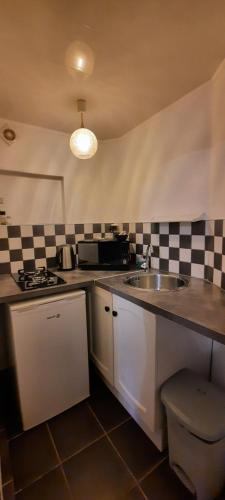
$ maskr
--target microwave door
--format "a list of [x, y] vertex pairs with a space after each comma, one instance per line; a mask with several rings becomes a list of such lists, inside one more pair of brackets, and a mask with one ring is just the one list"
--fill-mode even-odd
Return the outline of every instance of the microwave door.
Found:
[[82, 264], [98, 264], [99, 260], [98, 244], [94, 243], [89, 243], [87, 244], [80, 244], [79, 247], [79, 263]]

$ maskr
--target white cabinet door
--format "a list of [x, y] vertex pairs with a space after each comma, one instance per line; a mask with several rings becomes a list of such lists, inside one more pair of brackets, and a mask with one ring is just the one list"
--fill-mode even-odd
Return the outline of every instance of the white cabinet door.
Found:
[[137, 421], [144, 424], [150, 431], [154, 431], [155, 413], [155, 363], [156, 357], [155, 353], [156, 337], [156, 316], [140, 307], [120, 297], [113, 295], [113, 309], [117, 314], [114, 318], [114, 381], [116, 389], [128, 404], [130, 412]]
[[112, 311], [112, 294], [109, 292], [99, 287], [93, 287], [92, 300], [92, 323], [91, 344], [90, 349], [92, 358], [94, 362], [99, 370], [110, 384], [113, 385], [114, 379], [114, 370], [113, 366], [114, 362], [113, 328]]

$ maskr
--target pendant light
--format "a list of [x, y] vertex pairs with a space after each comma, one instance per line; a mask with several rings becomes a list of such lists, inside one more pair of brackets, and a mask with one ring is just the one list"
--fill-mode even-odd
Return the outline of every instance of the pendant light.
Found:
[[82, 159], [88, 159], [95, 155], [98, 147], [98, 142], [96, 137], [94, 133], [90, 130], [84, 127], [83, 118], [83, 114], [86, 110], [86, 101], [83, 99], [78, 99], [77, 102], [77, 109], [81, 114], [81, 127], [73, 132], [70, 138], [70, 148], [72, 152], [77, 158]]

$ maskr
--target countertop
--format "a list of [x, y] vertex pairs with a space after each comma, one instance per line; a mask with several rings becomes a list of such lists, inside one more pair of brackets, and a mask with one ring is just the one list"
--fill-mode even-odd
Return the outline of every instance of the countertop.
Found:
[[[174, 291], [167, 291], [163, 292], [139, 290], [125, 283], [124, 282], [125, 276], [118, 276], [97, 281], [97, 285], [130, 301], [156, 314], [158, 314], [211, 338], [225, 344], [225, 292], [216, 286], [204, 280], [196, 278], [183, 277], [189, 281], [188, 287]], [[149, 272], [156, 272], [154, 269]]]
[[[65, 272], [53, 271], [65, 280], [65, 284], [54, 286], [47, 288], [31, 290], [23, 292], [18, 286], [10, 275], [0, 275], [0, 303], [7, 303], [65, 292], [71, 291], [80, 288], [89, 288], [94, 284], [131, 301], [132, 302], [156, 314], [159, 314], [213, 339], [225, 344], [225, 293], [219, 288], [212, 284], [200, 279], [185, 277], [189, 282], [188, 287], [176, 291], [162, 292], [139, 290], [132, 287], [123, 282], [127, 276], [141, 271], [84, 271], [77, 269], [76, 270]], [[156, 272], [153, 269], [149, 272]]]

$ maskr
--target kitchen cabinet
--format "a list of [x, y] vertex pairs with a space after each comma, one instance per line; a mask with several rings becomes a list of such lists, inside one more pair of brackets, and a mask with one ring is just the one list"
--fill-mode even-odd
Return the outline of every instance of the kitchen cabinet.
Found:
[[[91, 351], [93, 359], [98, 369], [103, 375], [111, 390], [146, 433], [161, 450], [163, 446], [163, 424], [164, 414], [160, 396], [160, 390], [163, 383], [173, 374], [182, 368], [187, 367], [208, 377], [209, 373], [212, 341], [200, 335], [193, 331], [163, 317], [156, 315], [129, 301], [116, 295], [111, 295], [108, 291], [95, 287], [92, 304], [92, 310], [94, 326], [92, 334]], [[110, 309], [107, 314], [104, 309], [106, 304]]]
[[92, 316], [92, 332], [90, 342], [90, 350], [91, 356], [98, 369], [109, 383], [113, 385], [114, 377], [114, 351], [113, 328], [112, 303], [112, 294], [98, 287], [93, 287], [93, 291], [91, 296]]

